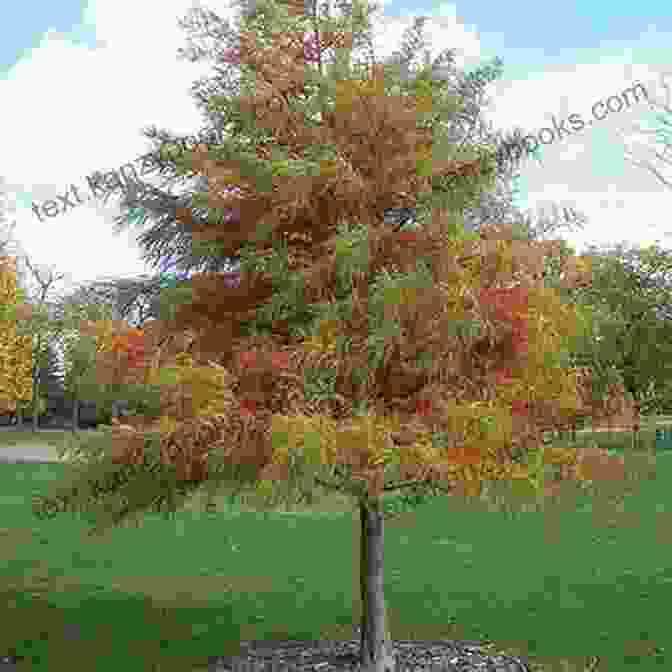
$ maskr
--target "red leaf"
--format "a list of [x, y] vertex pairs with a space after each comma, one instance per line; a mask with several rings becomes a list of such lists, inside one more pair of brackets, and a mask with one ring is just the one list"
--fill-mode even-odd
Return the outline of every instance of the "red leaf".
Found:
[[507, 367], [507, 369], [500, 371], [495, 372], [495, 382], [498, 384], [510, 384], [514, 382], [511, 369]]
[[511, 403], [512, 412], [517, 415], [528, 415], [529, 411], [528, 407], [529, 403], [521, 400], [513, 400]]
[[420, 415], [425, 416], [430, 414], [432, 410], [432, 404], [431, 400], [421, 399], [416, 402], [416, 412]]
[[240, 367], [245, 368], [250, 367], [255, 365], [257, 360], [257, 353], [254, 351], [248, 351], [240, 353], [239, 358]]
[[271, 359], [273, 367], [285, 369], [289, 366], [289, 359], [290, 357], [288, 352], [277, 352], [272, 354]]
[[241, 416], [246, 417], [252, 417], [256, 414], [257, 406], [257, 401], [245, 399], [240, 402]]
[[480, 290], [480, 301], [485, 304], [493, 306], [495, 315], [500, 320], [517, 322], [523, 324], [522, 320], [516, 316], [527, 311], [528, 305], [528, 290], [523, 287], [515, 287], [511, 288], [488, 288]]
[[418, 238], [417, 232], [411, 231], [403, 231], [398, 233], [397, 240], [401, 242], [416, 242]]

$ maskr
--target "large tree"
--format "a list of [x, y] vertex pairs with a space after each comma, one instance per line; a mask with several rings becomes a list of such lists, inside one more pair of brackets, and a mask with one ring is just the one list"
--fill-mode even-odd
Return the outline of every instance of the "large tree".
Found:
[[[573, 460], [568, 451], [544, 451], [537, 431], [544, 425], [563, 422], [585, 408], [579, 384], [566, 362], [570, 341], [582, 324], [581, 315], [536, 278], [555, 247], [518, 239], [512, 227], [488, 227], [479, 234], [467, 232], [456, 211], [495, 178], [494, 150], [477, 145], [457, 146], [426, 113], [454, 109], [460, 102], [422, 71], [404, 82], [389, 68], [355, 69], [345, 57], [324, 75], [305, 72], [304, 24], [275, 4], [266, 2], [241, 37], [241, 58], [253, 67], [237, 100], [218, 101], [226, 115], [252, 113], [236, 135], [215, 148], [198, 148], [190, 157], [194, 169], [208, 176], [213, 209], [222, 216], [204, 225], [185, 211], [177, 214], [194, 236], [213, 240], [222, 257], [241, 256], [240, 271], [229, 275], [201, 273], [190, 281], [191, 300], [180, 304], [173, 317], [142, 334], [124, 329], [100, 337], [99, 362], [106, 379], [120, 380], [124, 361], [134, 378], [162, 387], [161, 414], [144, 410], [106, 436], [92, 438], [78, 474], [54, 497], [39, 498], [36, 514], [97, 504], [102, 528], [151, 509], [171, 511], [202, 486], [250, 487], [262, 502], [311, 494], [320, 486], [342, 490], [355, 500], [361, 522], [362, 664], [373, 672], [395, 669], [383, 589], [383, 493], [406, 489], [476, 494], [487, 477], [513, 480], [513, 487], [543, 491], [546, 459]], [[417, 207], [417, 226], [396, 231], [384, 222], [386, 209]], [[156, 350], [146, 368], [138, 339], [157, 342], [162, 334], [176, 338], [169, 348]], [[311, 82], [318, 90], [305, 109], [293, 109], [288, 101]], [[347, 22], [320, 33], [320, 41], [347, 45]], [[565, 282], [585, 276], [576, 257], [565, 264]], [[598, 465], [578, 464], [578, 479], [598, 480]], [[236, 199], [228, 189], [233, 183], [242, 191]], [[263, 47], [254, 41], [258, 33], [268, 38]], [[320, 121], [309, 114], [319, 103]]]

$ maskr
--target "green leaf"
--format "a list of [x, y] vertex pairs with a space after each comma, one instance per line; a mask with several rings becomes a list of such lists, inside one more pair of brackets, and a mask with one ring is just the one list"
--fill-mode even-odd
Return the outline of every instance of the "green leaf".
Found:
[[161, 367], [159, 371], [158, 378], [158, 384], [163, 385], [170, 386], [179, 384], [180, 379], [179, 368], [177, 367]]
[[335, 251], [337, 256], [347, 256], [352, 255], [353, 251], [353, 244], [351, 241], [340, 238], [336, 240], [335, 247]]
[[483, 416], [479, 418], [479, 424], [482, 432], [487, 435], [494, 430], [496, 423], [496, 418], [493, 416]]
[[313, 466], [319, 466], [321, 463], [321, 438], [319, 432], [316, 430], [306, 430], [303, 439], [303, 454], [307, 463]]
[[272, 445], [274, 451], [282, 449], [289, 444], [290, 440], [290, 432], [286, 430], [273, 430], [271, 435]]
[[537, 499], [538, 497], [538, 492], [533, 482], [526, 479], [513, 479], [513, 480], [506, 482], [508, 493], [513, 500], [520, 504], [528, 503]]

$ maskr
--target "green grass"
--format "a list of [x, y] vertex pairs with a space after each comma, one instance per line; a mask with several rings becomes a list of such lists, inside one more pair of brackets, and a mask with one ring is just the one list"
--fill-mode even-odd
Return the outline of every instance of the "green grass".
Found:
[[[349, 637], [358, 618], [358, 522], [342, 501], [315, 514], [260, 513], [231, 508], [220, 498], [216, 512], [203, 512], [196, 502], [171, 520], [148, 514], [140, 526], [117, 529], [102, 539], [86, 538], [87, 524], [72, 515], [41, 522], [31, 516], [30, 495], [45, 491], [68, 471], [64, 464], [0, 464], [0, 656], [12, 653], [24, 657], [17, 670], [184, 671], [207, 668], [207, 657], [235, 653], [238, 640], [309, 639]], [[480, 507], [460, 508], [457, 500], [437, 499], [420, 508], [414, 515], [387, 523], [385, 543], [385, 586], [393, 639], [490, 639], [496, 647], [527, 656], [544, 672], [584, 671], [591, 656], [600, 656], [599, 672], [670, 670], [669, 606], [672, 601], [672, 563], [670, 493], [672, 465], [671, 451], [660, 454], [655, 480], [646, 481], [606, 516], [596, 516], [588, 499], [578, 502], [575, 510], [554, 514], [528, 512], [513, 516]]]

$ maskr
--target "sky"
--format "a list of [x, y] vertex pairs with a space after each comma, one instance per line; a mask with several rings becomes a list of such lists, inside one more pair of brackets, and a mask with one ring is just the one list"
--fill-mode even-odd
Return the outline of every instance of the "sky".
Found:
[[[196, 132], [204, 122], [188, 89], [195, 79], [211, 72], [210, 63], [190, 63], [177, 57], [177, 48], [186, 47], [186, 33], [177, 24], [192, 4], [191, 0], [62, 0], [24, 0], [4, 8], [0, 44], [0, 180], [8, 201], [16, 239], [37, 265], [65, 275], [56, 292], [100, 278], [155, 273], [142, 259], [142, 249], [137, 245], [138, 228], [114, 234], [113, 221], [119, 211], [113, 199], [106, 204], [92, 197], [85, 178], [95, 171], [117, 170], [152, 149], [141, 130], [151, 124], [185, 135]], [[586, 123], [582, 131], [567, 123], [563, 139], [541, 132], [543, 164], [529, 159], [522, 166], [520, 206], [525, 210], [542, 211], [554, 203], [577, 210], [589, 217], [584, 231], [561, 234], [580, 252], [589, 244], [666, 245], [668, 223], [662, 214], [670, 211], [672, 194], [648, 172], [625, 161], [626, 147], [634, 148], [638, 159], [651, 156], [655, 149], [632, 130], [655, 119], [648, 100], [668, 103], [665, 81], [672, 87], [672, 68], [669, 64], [672, 12], [661, 2], [564, 2], [557, 9], [541, 13], [538, 2], [494, 3], [489, 0], [428, 4], [396, 1], [383, 3], [385, 20], [376, 21], [375, 54], [390, 56], [415, 16], [428, 16], [432, 57], [451, 46], [458, 50], [458, 65], [470, 70], [497, 57], [503, 59], [504, 75], [486, 89], [491, 102], [484, 115], [499, 130], [519, 126], [536, 134], [575, 113]], [[39, 209], [48, 200], [56, 201], [72, 185], [77, 186], [83, 203], [51, 216]], [[234, 17], [228, 1], [210, 0], [202, 4], [227, 17]], [[609, 100], [609, 108], [598, 108], [604, 119], [593, 119], [591, 106]]]

